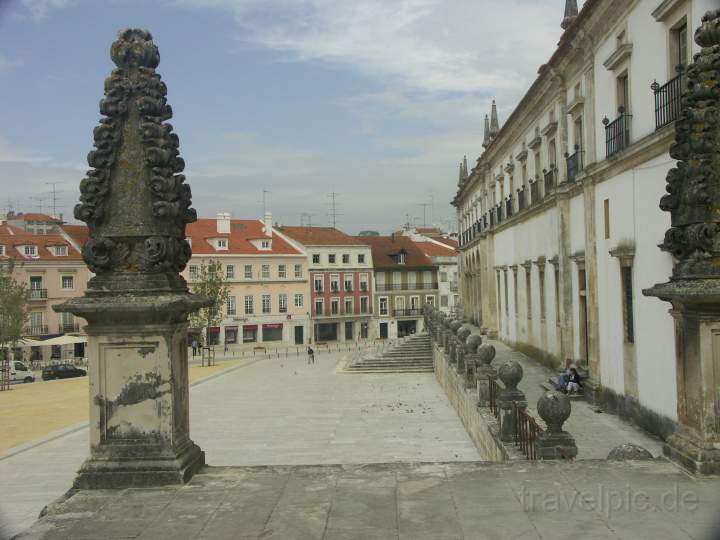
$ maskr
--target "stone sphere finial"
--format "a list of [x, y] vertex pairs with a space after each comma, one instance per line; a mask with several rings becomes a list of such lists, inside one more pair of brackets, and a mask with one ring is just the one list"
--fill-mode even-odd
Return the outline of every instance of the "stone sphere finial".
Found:
[[458, 330], [459, 330], [463, 323], [456, 319], [450, 322], [449, 327], [449, 328], [453, 334], [456, 334]]
[[486, 344], [487, 345], [483, 345], [478, 349], [479, 361], [487, 366], [489, 366], [495, 357], [496, 353], [494, 346]]
[[607, 456], [607, 460], [612, 461], [620, 461], [649, 460], [653, 459], [652, 454], [646, 449], [638, 445], [630, 443], [627, 443], [614, 447]]
[[471, 334], [465, 341], [464, 349], [466, 353], [471, 354], [475, 354], [478, 348], [482, 342], [482, 337], [478, 334]]
[[458, 329], [457, 334], [456, 334], [458, 339], [459, 339], [463, 344], [468, 337], [469, 337], [472, 331], [468, 328], [466, 327], [462, 327]]
[[523, 374], [523, 367], [515, 360], [507, 360], [498, 370], [498, 376], [505, 386], [506, 390], [517, 390], [518, 383], [522, 380]]
[[550, 391], [542, 395], [537, 402], [537, 412], [547, 425], [550, 432], [558, 432], [562, 431], [562, 425], [569, 418], [571, 411], [571, 405], [570, 401], [565, 394], [555, 391]]
[[159, 50], [152, 40], [152, 35], [147, 30], [135, 28], [130, 29], [124, 29], [118, 32], [118, 40], [113, 43], [111, 47], [111, 58], [116, 65], [121, 68], [137, 67], [156, 68], [159, 64], [160, 59]]

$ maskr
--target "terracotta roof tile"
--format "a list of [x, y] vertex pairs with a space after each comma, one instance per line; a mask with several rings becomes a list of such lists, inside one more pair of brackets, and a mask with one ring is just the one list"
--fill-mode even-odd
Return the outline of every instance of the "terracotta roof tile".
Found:
[[279, 231], [306, 246], [338, 246], [351, 245], [366, 246], [369, 244], [364, 241], [366, 237], [362, 237], [362, 240], [349, 235], [331, 227], [282, 226], [278, 228]]
[[[230, 234], [221, 234], [217, 232], [217, 220], [212, 218], [200, 218], [194, 223], [187, 225], [186, 236], [191, 239], [193, 255], [228, 255], [290, 254], [292, 255], [302, 253], [277, 234], [272, 235], [272, 250], [260, 250], [249, 241], [271, 238], [264, 233], [264, 223], [260, 220], [251, 220], [231, 219]], [[228, 238], [228, 250], [216, 250], [207, 240], [213, 238]]]
[[[401, 268], [434, 267], [433, 262], [409, 237], [398, 235], [386, 236], [362, 237], [364, 241], [371, 246], [372, 251], [373, 265], [376, 268]], [[406, 254], [405, 264], [399, 264], [394, 257], [402, 250], [404, 250]]]
[[[29, 261], [34, 260], [54, 261], [73, 260], [82, 260], [81, 254], [64, 238], [60, 235], [39, 235], [26, 232], [20, 229], [14, 228], [8, 229], [7, 224], [0, 227], [0, 245], [5, 245], [5, 258], [10, 258]], [[58, 256], [53, 254], [49, 248], [57, 246], [67, 246], [68, 250], [67, 256]], [[37, 246], [37, 256], [26, 256], [21, 248], [26, 245], [32, 245]], [[12, 234], [8, 231], [12, 230]]]
[[50, 222], [59, 223], [62, 221], [49, 215], [42, 213], [24, 213], [22, 214], [18, 214], [8, 219], [11, 220], [26, 221], [31, 221]]

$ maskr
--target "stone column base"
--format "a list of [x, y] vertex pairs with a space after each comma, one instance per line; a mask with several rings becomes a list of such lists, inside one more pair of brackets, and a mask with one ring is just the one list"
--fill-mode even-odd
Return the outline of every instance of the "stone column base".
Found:
[[546, 459], [551, 460], [576, 458], [578, 450], [574, 439], [570, 433], [564, 431], [558, 432], [548, 432], [547, 431], [538, 435], [535, 443], [536, 459]]
[[678, 463], [691, 472], [705, 475], [720, 474], [720, 448], [713, 448], [711, 443], [705, 444], [696, 440], [692, 436], [682, 433], [675, 433], [669, 437], [663, 447], [663, 454], [673, 461]]
[[135, 459], [96, 459], [90, 458], [84, 462], [75, 479], [73, 487], [80, 489], [111, 489], [148, 487], [177, 484], [184, 484], [205, 465], [205, 454], [197, 445], [191, 442], [189, 447], [181, 454], [174, 458], [170, 457], [166, 459], [144, 459], [140, 456]]

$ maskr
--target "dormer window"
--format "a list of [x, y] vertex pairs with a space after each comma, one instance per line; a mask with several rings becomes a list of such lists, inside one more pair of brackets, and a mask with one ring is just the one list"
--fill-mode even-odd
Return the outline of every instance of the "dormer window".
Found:
[[406, 264], [406, 257], [407, 253], [403, 250], [400, 251], [400, 252], [396, 254], [395, 259], [398, 265], [399, 264]]
[[25, 246], [24, 247], [24, 251], [23, 251], [25, 256], [36, 257], [37, 255], [37, 247], [33, 245], [27, 245]]
[[228, 243], [227, 239], [217, 239], [216, 242], [216, 248], [219, 250], [227, 250], [228, 248]]
[[5, 246], [4, 245], [0, 245], [0, 256], [5, 256], [6, 254], [5, 250]]
[[60, 257], [69, 255], [68, 254], [68, 250], [67, 246], [55, 246], [53, 249], [54, 255]]
[[269, 240], [262, 240], [261, 243], [261, 249], [263, 249], [267, 250], [271, 249], [271, 241]]

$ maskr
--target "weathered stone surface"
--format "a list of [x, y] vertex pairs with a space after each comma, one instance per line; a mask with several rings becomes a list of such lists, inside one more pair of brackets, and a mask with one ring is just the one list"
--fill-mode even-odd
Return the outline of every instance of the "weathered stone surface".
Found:
[[540, 459], [569, 459], [577, 456], [577, 447], [572, 435], [562, 429], [564, 423], [571, 414], [571, 403], [565, 394], [554, 391], [550, 391], [541, 396], [537, 404], [537, 411], [547, 426], [546, 430], [539, 435], [535, 442], [536, 456]]
[[611, 461], [645, 460], [653, 459], [652, 454], [646, 449], [634, 444], [627, 443], [616, 447], [608, 454], [607, 459]]
[[104, 116], [94, 131], [95, 149], [87, 156], [91, 169], [80, 185], [81, 201], [75, 208], [75, 216], [88, 224], [90, 234], [82, 256], [95, 275], [89, 282], [86, 295], [53, 307], [56, 311], [72, 313], [87, 320], [90, 396], [91, 455], [80, 470], [75, 485], [81, 488], [107, 488], [185, 483], [204, 463], [204, 454], [189, 437], [187, 358], [187, 314], [211, 302], [190, 292], [180, 273], [192, 254], [185, 237], [185, 225], [197, 218], [191, 206], [191, 192], [181, 173], [185, 164], [179, 156], [179, 140], [166, 120], [173, 116], [165, 98], [168, 89], [155, 71], [160, 56], [149, 32], [138, 29], [121, 30], [110, 54], [117, 67], [105, 82], [105, 96], [99, 107]]

